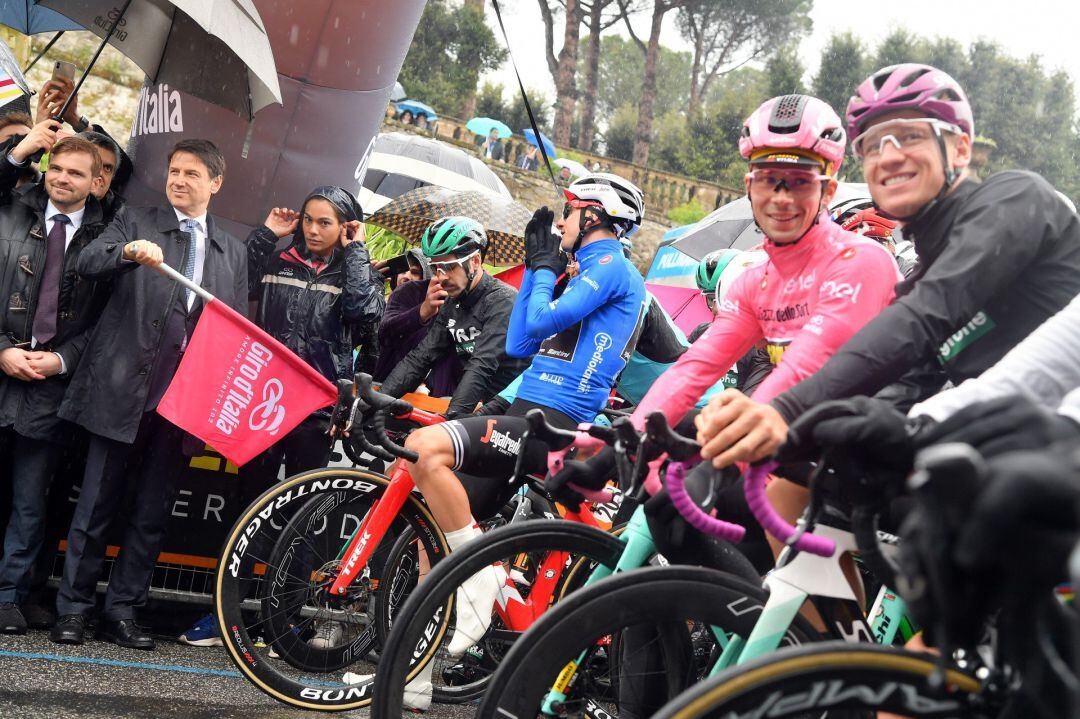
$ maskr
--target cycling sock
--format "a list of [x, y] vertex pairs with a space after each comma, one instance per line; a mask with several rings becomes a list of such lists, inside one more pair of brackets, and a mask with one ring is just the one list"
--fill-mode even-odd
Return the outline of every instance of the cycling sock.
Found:
[[[501, 563], [487, 567], [469, 578], [458, 589], [456, 595], [456, 629], [446, 649], [452, 657], [460, 657], [481, 639], [490, 626], [492, 618], [492, 609], [502, 587], [508, 577]], [[482, 534], [475, 522], [463, 528], [445, 534], [451, 552], [456, 551], [468, 542]]]
[[[407, 709], [425, 711], [431, 707], [433, 689], [431, 679], [435, 663], [434, 658], [420, 671], [421, 672], [404, 686], [403, 707]], [[375, 674], [362, 675], [348, 672], [343, 675], [342, 681], [347, 684], [365, 684], [374, 680]]]

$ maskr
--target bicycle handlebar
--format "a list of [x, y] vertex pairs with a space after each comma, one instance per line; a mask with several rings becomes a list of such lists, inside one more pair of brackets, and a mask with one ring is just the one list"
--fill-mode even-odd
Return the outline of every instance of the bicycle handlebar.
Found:
[[[370, 453], [382, 459], [389, 461], [400, 457], [410, 462], [416, 462], [419, 458], [418, 454], [392, 442], [385, 432], [386, 414], [401, 416], [405, 415], [411, 417], [416, 410], [406, 401], [373, 390], [371, 376], [364, 373], [357, 373], [354, 377], [353, 384], [356, 391], [356, 399], [353, 403], [350, 414], [349, 423], [350, 428], [357, 414], [369, 409], [374, 411], [372, 423], [379, 447], [373, 446], [364, 436], [362, 429], [356, 434], [356, 441]], [[339, 393], [341, 385], [339, 381]]]
[[668, 465], [664, 483], [674, 506], [690, 525], [702, 532], [732, 542], [740, 542], [743, 538], [746, 530], [742, 525], [718, 519], [703, 510], [689, 495], [685, 487], [686, 467], [685, 460], [690, 460], [698, 455], [700, 448], [697, 443], [677, 433], [670, 427], [662, 413], [655, 412], [646, 417], [646, 430], [649, 441], [665, 451], [672, 460]]
[[825, 557], [830, 557], [837, 551], [834, 540], [807, 532], [805, 526], [796, 527], [786, 522], [772, 506], [767, 497], [765, 490], [765, 481], [768, 474], [779, 464], [773, 461], [750, 466], [745, 473], [745, 494], [751, 510], [765, 531], [785, 544], [798, 550]]
[[[598, 449], [608, 443], [603, 438], [609, 436], [606, 432], [593, 432], [593, 426], [585, 423], [580, 424], [576, 430], [572, 431], [554, 427], [549, 424], [542, 410], [533, 408], [526, 413], [525, 418], [529, 425], [528, 434], [545, 443], [551, 448], [547, 454], [547, 469], [550, 474], [556, 474], [564, 468], [566, 454], [574, 448]], [[590, 501], [602, 503], [613, 501], [614, 493], [610, 490], [593, 490], [570, 483], [570, 487]], [[515, 479], [520, 477], [524, 452], [518, 454], [515, 470]], [[611, 432], [610, 437], [614, 440], [615, 435]], [[597, 428], [604, 431], [610, 428]]]

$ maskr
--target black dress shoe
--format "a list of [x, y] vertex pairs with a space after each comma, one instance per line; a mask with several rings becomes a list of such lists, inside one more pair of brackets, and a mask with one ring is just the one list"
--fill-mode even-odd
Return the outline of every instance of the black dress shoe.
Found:
[[114, 621], [104, 620], [99, 625], [95, 634], [98, 639], [111, 642], [125, 648], [151, 650], [155, 649], [155, 642], [149, 634], [135, 624], [134, 620], [118, 620]]
[[83, 644], [86, 620], [84, 616], [79, 614], [61, 615], [51, 630], [49, 636], [51, 641], [62, 644], [68, 644], [79, 645]]
[[21, 635], [26, 633], [27, 629], [27, 623], [18, 606], [13, 603], [7, 602], [0, 602], [0, 633], [7, 634]]
[[29, 628], [39, 630], [50, 629], [56, 624], [57, 618], [55, 611], [44, 605], [34, 602], [27, 602], [20, 607], [23, 615]]

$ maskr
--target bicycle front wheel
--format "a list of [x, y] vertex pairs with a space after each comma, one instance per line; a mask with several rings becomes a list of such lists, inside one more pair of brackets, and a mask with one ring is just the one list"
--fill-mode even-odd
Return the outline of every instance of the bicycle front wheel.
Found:
[[946, 670], [943, 687], [935, 688], [930, 680], [937, 668], [937, 657], [892, 647], [856, 645], [841, 641], [830, 641], [803, 647], [792, 647], [726, 671], [685, 691], [660, 710], [653, 719], [726, 719], [749, 716], [782, 719], [873, 717], [879, 712], [888, 712], [898, 717], [955, 719], [998, 716], [983, 703], [976, 701], [980, 688], [980, 680], [957, 670]]
[[[339, 672], [346, 665], [357, 675], [374, 674], [375, 666], [368, 654], [377, 644], [373, 621], [375, 581], [365, 566], [344, 596], [329, 596], [328, 590], [338, 575], [344, 549], [352, 534], [385, 492], [390, 480], [365, 470], [331, 468], [302, 473], [271, 487], [250, 505], [230, 532], [223, 549], [217, 572], [215, 608], [225, 647], [240, 671], [258, 688], [282, 702], [305, 709], [336, 711], [365, 707], [372, 700], [372, 680], [347, 685]], [[409, 496], [395, 518], [392, 532], [379, 539], [373, 560], [388, 552], [394, 535], [411, 529], [432, 565], [446, 556], [448, 550], [432, 516], [415, 495]], [[446, 623], [436, 629], [445, 633]]]
[[552, 593], [552, 600], [559, 601], [588, 577], [590, 568], [601, 564], [613, 568], [625, 546], [615, 535], [591, 527], [562, 520], [536, 519], [501, 527], [474, 540], [439, 564], [420, 584], [421, 591], [413, 591], [395, 618], [393, 629], [383, 648], [374, 702], [371, 708], [371, 719], [399, 719], [402, 715], [402, 698], [405, 684], [427, 664], [427, 659], [437, 662], [432, 672], [435, 699], [446, 702], [461, 702], [476, 699], [490, 683], [492, 672], [519, 634], [495, 622], [487, 636], [477, 638], [477, 646], [463, 657], [453, 658], [447, 654], [436, 631], [459, 586], [478, 571], [497, 562], [509, 569], [515, 589], [523, 601], [537, 601], [531, 591], [549, 553], [562, 552], [567, 554], [560, 581]]
[[[673, 566], [635, 570], [611, 576], [565, 597], [514, 644], [501, 663], [481, 704], [476, 717], [484, 719], [539, 717], [541, 706], [552, 687], [558, 687], [564, 696], [547, 710], [558, 716], [572, 717], [593, 716], [599, 710], [613, 716], [648, 716], [702, 675], [716, 655], [709, 626], [723, 631], [726, 642], [749, 636], [768, 597], [761, 587], [723, 572], [699, 567]], [[596, 655], [619, 682], [618, 695], [605, 700], [596, 696], [589, 669]], [[817, 635], [805, 621], [798, 617], [779, 641], [797, 645]], [[616, 639], [620, 645], [618, 653], [597, 651]], [[679, 630], [686, 636], [687, 643], [674, 634]]]

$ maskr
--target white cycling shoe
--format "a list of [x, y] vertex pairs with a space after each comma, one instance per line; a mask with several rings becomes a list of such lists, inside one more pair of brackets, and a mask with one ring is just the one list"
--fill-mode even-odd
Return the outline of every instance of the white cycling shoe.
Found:
[[456, 627], [453, 635], [447, 646], [447, 652], [455, 659], [463, 656], [468, 649], [480, 641], [491, 625], [493, 608], [508, 577], [501, 563], [487, 567], [466, 580], [456, 592]]
[[[435, 662], [431, 660], [424, 669], [412, 680], [405, 687], [403, 701], [403, 707], [412, 710], [425, 711], [429, 709], [432, 702], [432, 695], [433, 691], [431, 677]], [[346, 672], [341, 680], [347, 684], [362, 684], [370, 682], [376, 677], [372, 674], [363, 675]]]

